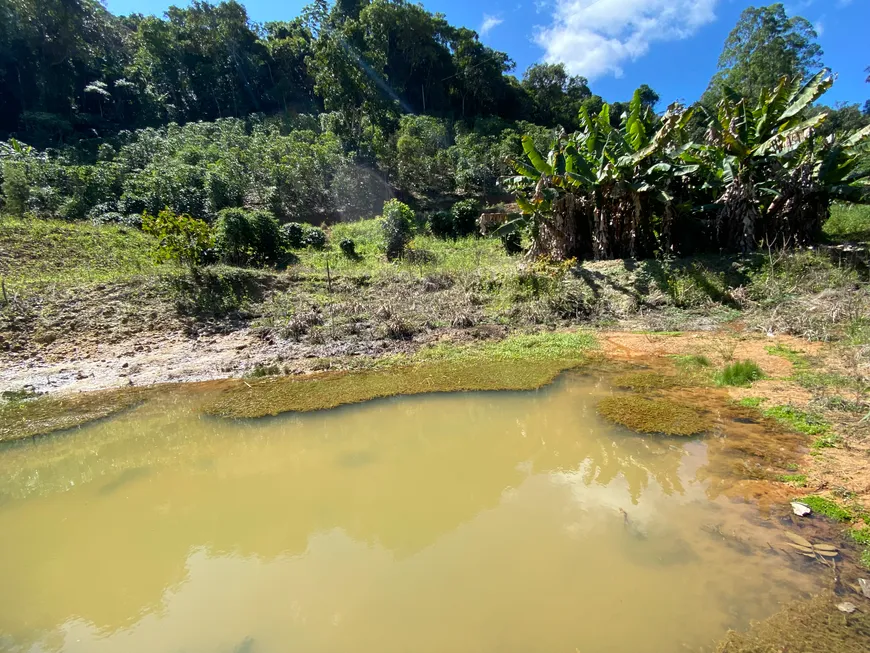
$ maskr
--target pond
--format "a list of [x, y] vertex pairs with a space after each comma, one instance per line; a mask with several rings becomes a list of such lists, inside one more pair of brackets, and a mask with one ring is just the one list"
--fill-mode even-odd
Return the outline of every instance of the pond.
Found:
[[604, 376], [571, 372], [539, 391], [441, 394], [385, 399], [328, 411], [238, 421], [202, 416], [195, 392], [169, 391], [130, 412], [76, 430], [0, 449], [0, 645], [3, 651], [248, 653], [361, 651], [368, 652], [610, 652], [708, 650], [725, 632], [774, 613], [781, 604], [822, 586], [819, 575], [797, 571], [768, 546], [776, 531], [753, 504], [723, 495], [723, 466], [713, 464], [712, 439], [641, 436], [597, 416], [595, 402], [613, 393]]

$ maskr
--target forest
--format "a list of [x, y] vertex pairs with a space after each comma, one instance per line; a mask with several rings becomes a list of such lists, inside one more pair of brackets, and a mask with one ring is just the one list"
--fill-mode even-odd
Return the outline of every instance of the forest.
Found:
[[[281, 237], [277, 224], [328, 223], [378, 216], [389, 199], [415, 210], [422, 229], [447, 237], [478, 231], [451, 214], [471, 215], [492, 206], [494, 231], [511, 251], [523, 247], [555, 257], [603, 258], [753, 249], [760, 243], [806, 244], [817, 239], [834, 200], [865, 202], [870, 104], [825, 107], [817, 103], [832, 83], [810, 22], [787, 15], [782, 4], [747, 9], [724, 45], [719, 69], [700, 101], [691, 107], [664, 104], [650, 85], [643, 84], [632, 97], [610, 102], [593, 93], [586, 78], [570, 75], [562, 64], [535, 63], [518, 78], [511, 58], [482, 44], [477, 33], [403, 0], [313, 2], [294, 21], [254, 23], [236, 0], [169, 8], [165, 16], [114, 16], [95, 0], [0, 0], [0, 155], [5, 213], [142, 227], [163, 235], [194, 225], [183, 217], [213, 225], [228, 210], [213, 236], [235, 232], [236, 243], [218, 254], [226, 261], [241, 261], [234, 250]], [[280, 256], [262, 252], [247, 259], [275, 264]], [[273, 234], [256, 240], [257, 228]]]

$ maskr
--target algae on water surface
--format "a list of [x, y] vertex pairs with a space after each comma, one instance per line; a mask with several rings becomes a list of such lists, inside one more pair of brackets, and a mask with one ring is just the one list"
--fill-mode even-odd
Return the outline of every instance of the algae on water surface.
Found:
[[20, 401], [12, 401], [0, 406], [0, 442], [16, 440], [37, 436], [75, 427], [110, 416], [134, 406], [144, 399], [147, 391], [139, 388], [133, 389], [124, 389], [104, 391], [57, 397], [41, 397]]
[[702, 433], [710, 428], [710, 422], [696, 409], [664, 399], [649, 399], [632, 395], [616, 395], [600, 400], [597, 407], [599, 413], [607, 419], [642, 433], [660, 433], [670, 435], [690, 436]]
[[204, 412], [217, 416], [235, 418], [251, 418], [290, 412], [303, 412], [326, 409], [394, 395], [410, 395], [438, 392], [535, 389], [552, 382], [560, 372], [576, 367], [585, 362], [588, 351], [595, 346], [595, 338], [586, 332], [519, 335], [498, 342], [471, 346], [443, 344], [426, 349], [411, 357], [398, 356], [381, 362], [371, 369], [355, 371], [329, 372], [306, 378], [271, 378], [240, 383], [223, 391], [215, 400], [205, 406]]

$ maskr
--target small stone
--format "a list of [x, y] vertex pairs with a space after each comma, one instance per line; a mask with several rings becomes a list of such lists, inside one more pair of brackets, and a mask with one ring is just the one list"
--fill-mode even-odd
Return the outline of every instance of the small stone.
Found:
[[861, 592], [866, 598], [870, 598], [870, 582], [867, 580], [862, 578], [857, 580], [858, 581]]
[[791, 506], [795, 515], [802, 517], [808, 515], [812, 512], [810, 507], [805, 504], [798, 502], [791, 502]]
[[857, 609], [855, 605], [849, 602], [842, 602], [836, 606], [839, 611], [846, 613], [854, 613]]

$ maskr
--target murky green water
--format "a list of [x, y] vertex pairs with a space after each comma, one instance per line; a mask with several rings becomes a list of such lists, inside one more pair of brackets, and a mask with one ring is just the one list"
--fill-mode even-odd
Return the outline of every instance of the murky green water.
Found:
[[195, 397], [167, 396], [124, 415], [74, 432], [0, 450], [0, 649], [10, 651], [154, 653], [391, 652], [667, 652], [705, 648], [728, 629], [771, 614], [781, 603], [816, 587], [816, 579], [790, 571], [765, 545], [771, 532], [758, 523], [756, 508], [714, 496], [706, 441], [642, 437], [601, 421], [594, 412], [595, 399], [611, 392], [594, 379], [570, 374], [548, 389], [526, 393], [472, 393], [389, 399], [321, 413], [236, 422], [198, 417]]

